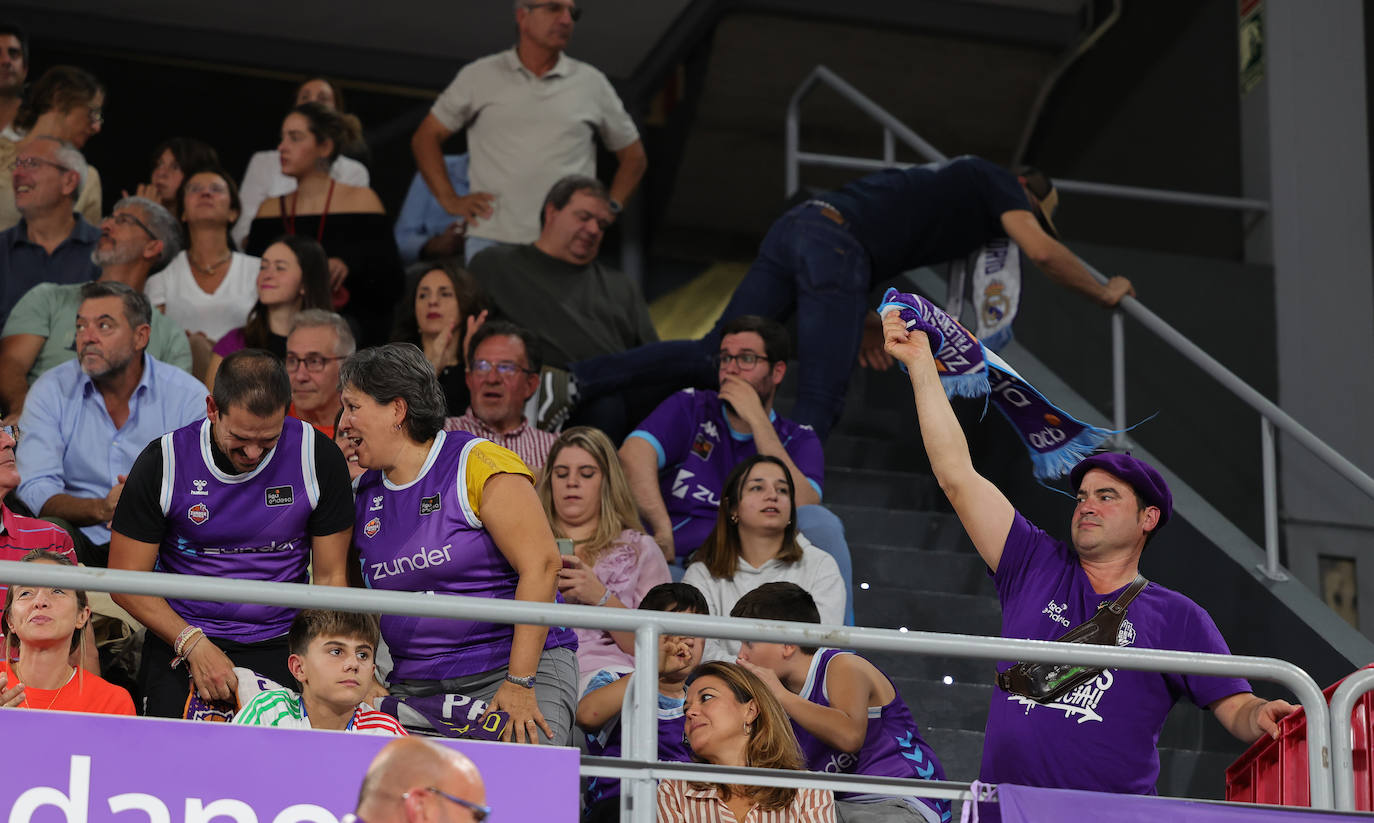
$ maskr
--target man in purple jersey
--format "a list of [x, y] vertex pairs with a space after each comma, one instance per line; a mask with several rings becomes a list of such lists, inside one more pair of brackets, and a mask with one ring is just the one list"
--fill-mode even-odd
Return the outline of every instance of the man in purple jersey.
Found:
[[[908, 368], [923, 440], [934, 474], [992, 575], [1003, 610], [1003, 637], [1052, 640], [1094, 616], [1101, 605], [1113, 602], [1137, 577], [1143, 547], [1172, 514], [1172, 498], [1163, 478], [1149, 465], [1128, 455], [1100, 454], [1084, 459], [1070, 475], [1079, 495], [1071, 524], [1072, 545], [1054, 539], [1025, 520], [994, 485], [974, 470], [964, 435], [943, 390], [925, 333], [909, 332], [893, 311], [884, 318], [885, 350]], [[995, 687], [986, 730], [981, 776], [982, 781], [1153, 795], [1159, 770], [1156, 741], [1169, 711], [1180, 696], [1211, 710], [1226, 729], [1245, 743], [1277, 732], [1277, 721], [1294, 709], [1288, 702], [1255, 697], [1246, 680], [1106, 669], [1094, 679], [1045, 704]], [[1208, 613], [1184, 596], [1151, 582], [1130, 603], [1116, 645], [1225, 654], [1230, 652]]]
[[[346, 586], [346, 558], [352, 535], [353, 501], [344, 457], [331, 440], [302, 421], [285, 417], [291, 398], [291, 384], [280, 361], [265, 350], [247, 349], [225, 358], [217, 374], [213, 393], [207, 400], [207, 418], [173, 431], [150, 443], [135, 461], [114, 514], [109, 568], [282, 582], [307, 582], [312, 563], [315, 584]], [[114, 599], [149, 629], [137, 682], [146, 715], [181, 716], [192, 688], [205, 700], [233, 700], [237, 683], [232, 667], [243, 666], [282, 683], [289, 683], [287, 633], [296, 610], [277, 607], [114, 594]]]

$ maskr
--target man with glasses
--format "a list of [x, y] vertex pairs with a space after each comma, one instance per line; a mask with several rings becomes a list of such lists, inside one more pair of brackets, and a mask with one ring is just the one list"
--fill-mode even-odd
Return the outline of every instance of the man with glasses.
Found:
[[[76, 357], [75, 322], [84, 284], [41, 283], [27, 292], [16, 305], [0, 336], [0, 404], [7, 420], [17, 419], [31, 386], [49, 370]], [[95, 246], [88, 259], [99, 267], [99, 282], [118, 282], [142, 294], [147, 277], [176, 255], [181, 247], [180, 224], [165, 208], [149, 199], [130, 197], [116, 203], [110, 216], [101, 222]], [[148, 354], [157, 360], [189, 372], [193, 362], [185, 331], [164, 313], [155, 311], [152, 315]]]
[[347, 322], [339, 314], [319, 309], [310, 309], [298, 313], [292, 322], [286, 344], [285, 367], [291, 382], [292, 403], [288, 411], [289, 416], [304, 420], [331, 439], [335, 437], [335, 423], [341, 409], [339, 386], [340, 363], [356, 350], [355, 338]]
[[203, 416], [205, 387], [186, 372], [158, 361], [146, 353], [154, 315], [146, 298], [125, 283], [100, 281], [84, 285], [75, 318], [76, 357], [50, 370], [33, 385], [19, 423], [26, 433], [16, 453], [24, 478], [17, 495], [32, 512], [66, 529], [75, 543], [79, 560], [87, 566], [104, 566], [108, 563], [109, 523], [133, 463], [149, 441]]
[[[418, 170], [444, 211], [467, 220], [466, 259], [493, 245], [532, 243], [539, 235], [540, 203], [554, 182], [570, 174], [596, 177], [596, 155], [593, 132], [618, 159], [618, 167], [610, 188], [611, 207], [617, 212], [635, 190], [648, 164], [636, 126], [603, 73], [564, 54], [582, 9], [572, 0], [515, 0], [515, 14], [519, 37], [516, 48], [476, 60], [463, 68], [439, 98], [411, 140]], [[470, 194], [458, 196], [447, 173], [441, 147], [445, 139], [465, 129], [470, 156], [469, 174]]]
[[438, 820], [451, 820], [460, 823], [483, 823], [491, 814], [493, 809], [486, 805], [486, 793], [482, 776], [474, 763], [460, 752], [431, 741], [408, 737], [388, 743], [372, 761], [363, 780], [356, 811], [344, 817], [344, 823], [426, 823]]
[[475, 332], [470, 341], [466, 380], [472, 403], [462, 416], [447, 420], [446, 430], [465, 431], [487, 439], [516, 453], [529, 468], [536, 470], [543, 466], [556, 435], [536, 428], [525, 416], [525, 405], [536, 391], [542, 360], [537, 340], [529, 331], [506, 321], [487, 321]]
[[21, 215], [17, 223], [0, 234], [0, 322], [4, 321], [20, 298], [33, 286], [45, 282], [72, 284], [90, 281], [100, 273], [90, 258], [99, 235], [99, 231], [74, 210], [85, 180], [87, 167], [81, 152], [70, 143], [50, 137], [36, 137], [23, 144], [6, 170], [13, 183], [13, 201]]

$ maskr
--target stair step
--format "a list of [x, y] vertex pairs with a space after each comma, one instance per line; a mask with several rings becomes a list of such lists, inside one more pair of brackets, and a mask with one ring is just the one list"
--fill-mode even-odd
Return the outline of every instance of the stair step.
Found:
[[941, 682], [947, 675], [956, 683], [987, 684], [994, 681], [995, 664], [989, 661], [935, 656], [884, 652], [862, 652], [864, 656], [893, 680], [923, 680]]
[[1224, 753], [1173, 748], [1159, 748], [1160, 776], [1156, 784], [1160, 795], [1201, 799], [1225, 799], [1225, 772], [1237, 755]]
[[[910, 630], [993, 636], [999, 636], [1001, 629], [1001, 609], [996, 599], [983, 596], [930, 592], [913, 593], [907, 590], [903, 596], [868, 596], [855, 599], [855, 615], [858, 625], [881, 628], [906, 628]], [[878, 590], [896, 594], [896, 588]]]
[[834, 467], [827, 465], [825, 475], [824, 500], [827, 505], [851, 505], [922, 510], [934, 508], [944, 497], [933, 477], [905, 471], [866, 468]]
[[838, 467], [850, 467], [908, 471], [925, 475], [930, 475], [929, 463], [918, 440], [878, 438], [870, 435], [835, 433], [830, 436], [825, 445], [825, 453], [827, 470]]
[[921, 734], [939, 758], [946, 774], [947, 779], [953, 781], [968, 782], [977, 779], [981, 763], [984, 734], [981, 726], [976, 730], [929, 727], [921, 724]]
[[[884, 587], [901, 586], [907, 591], [971, 594], [996, 597], [995, 588], [982, 559], [972, 550], [945, 551], [851, 543], [850, 549], [853, 566], [856, 599], [869, 595], [873, 586]], [[869, 584], [870, 590], [862, 589], [865, 583]]]
[[847, 540], [851, 544], [873, 544], [895, 546], [918, 546], [925, 549], [956, 550], [960, 545], [967, 544], [967, 536], [957, 518], [951, 512], [899, 510], [871, 506], [836, 504], [828, 507], [844, 522]]
[[940, 681], [905, 678], [893, 678], [894, 683], [921, 727], [981, 729], [986, 725], [990, 698], [994, 687], [978, 683], [955, 683], [947, 685]]

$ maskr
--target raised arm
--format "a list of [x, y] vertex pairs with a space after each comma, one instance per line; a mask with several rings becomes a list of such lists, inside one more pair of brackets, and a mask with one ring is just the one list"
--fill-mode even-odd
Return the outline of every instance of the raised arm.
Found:
[[1004, 229], [1008, 235], [1022, 250], [1035, 266], [1061, 286], [1080, 292], [1099, 305], [1106, 307], [1116, 306], [1125, 295], [1134, 295], [1133, 286], [1127, 278], [1115, 276], [1102, 285], [1070, 250], [1043, 230], [1031, 212], [1023, 210], [1013, 210], [1004, 213], [1001, 218]]
[[907, 367], [912, 386], [923, 443], [935, 476], [984, 562], [995, 572], [1015, 515], [1013, 505], [990, 481], [978, 474], [973, 465], [965, 436], [941, 385], [927, 336], [921, 331], [909, 332], [896, 312], [892, 310], [884, 318], [885, 351]]
[[653, 445], [642, 437], [630, 436], [619, 450], [619, 457], [642, 519], [651, 530], [668, 563], [672, 564], [676, 559], [672, 525], [659, 485], [658, 470], [658, 454]]

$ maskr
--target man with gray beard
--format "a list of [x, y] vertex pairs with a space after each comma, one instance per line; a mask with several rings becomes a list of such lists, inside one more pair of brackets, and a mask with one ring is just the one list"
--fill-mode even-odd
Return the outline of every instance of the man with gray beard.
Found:
[[79, 559], [84, 565], [104, 567], [108, 561], [109, 523], [133, 462], [150, 441], [204, 416], [206, 388], [186, 372], [158, 361], [147, 353], [154, 315], [146, 297], [124, 283], [103, 279], [80, 287], [80, 303], [75, 315], [75, 343], [77, 358], [52, 368], [33, 385], [19, 422], [21, 434], [16, 456], [23, 480], [18, 487], [18, 498], [36, 514], [66, 529], [74, 541]]
[[[28, 390], [44, 372], [75, 357], [74, 324], [84, 283], [67, 285], [48, 283], [36, 285], [16, 305], [0, 336], [0, 405], [4, 411], [4, 422], [13, 422], [22, 411]], [[141, 294], [148, 276], [170, 261], [182, 249], [180, 228], [174, 217], [162, 206], [145, 198], [130, 197], [120, 200], [100, 227], [100, 233], [89, 259], [100, 268], [99, 282], [121, 282]], [[190, 372], [192, 359], [185, 331], [161, 312], [152, 313], [148, 351], [155, 359]]]

